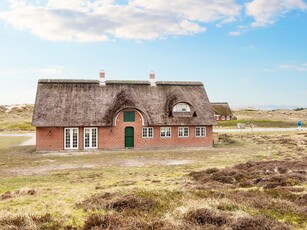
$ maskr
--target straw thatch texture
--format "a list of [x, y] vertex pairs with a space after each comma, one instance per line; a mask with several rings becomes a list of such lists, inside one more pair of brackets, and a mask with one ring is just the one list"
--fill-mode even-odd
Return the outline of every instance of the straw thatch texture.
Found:
[[[204, 88], [202, 84], [198, 82], [173, 82], [157, 82], [157, 86], [150, 86], [149, 81], [107, 81], [105, 86], [100, 86], [98, 81], [76, 80], [40, 80], [38, 84], [37, 92], [32, 124], [37, 127], [57, 127], [80, 126], [112, 126], [116, 114], [123, 109], [136, 109], [144, 116], [145, 125], [155, 126], [164, 125], [211, 125], [215, 124], [213, 112]], [[185, 102], [191, 105], [192, 108], [190, 116], [174, 116], [172, 109], [174, 105], [179, 102]]]
[[222, 116], [231, 116], [233, 115], [228, 103], [226, 102], [220, 102], [218, 103], [211, 103], [212, 106], [215, 113]]

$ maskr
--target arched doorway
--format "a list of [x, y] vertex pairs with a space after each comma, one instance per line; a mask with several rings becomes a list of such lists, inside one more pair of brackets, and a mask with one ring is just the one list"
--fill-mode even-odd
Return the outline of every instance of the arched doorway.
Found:
[[133, 148], [134, 146], [134, 128], [132, 127], [126, 127], [125, 130], [125, 148]]

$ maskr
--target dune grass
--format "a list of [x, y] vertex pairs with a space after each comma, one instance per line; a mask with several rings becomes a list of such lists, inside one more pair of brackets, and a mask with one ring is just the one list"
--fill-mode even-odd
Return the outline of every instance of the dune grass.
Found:
[[[307, 184], [298, 177], [293, 178], [293, 184], [288, 177], [287, 171], [281, 169], [284, 173], [281, 181], [286, 183], [287, 187], [279, 187], [268, 189], [262, 188], [268, 183], [264, 181], [258, 184], [254, 184], [252, 175], [258, 171], [252, 171], [242, 176], [239, 168], [233, 168], [238, 164], [250, 161], [276, 160], [284, 167], [284, 159], [290, 162], [305, 158], [307, 148], [305, 142], [307, 133], [286, 133], [280, 134], [268, 133], [266, 134], [246, 134], [241, 138], [235, 134], [230, 135], [231, 142], [221, 143], [218, 148], [203, 150], [169, 150], [147, 151], [82, 152], [37, 154], [33, 146], [14, 146], [27, 139], [24, 137], [0, 137], [0, 228], [4, 229], [10, 224], [20, 229], [25, 226], [34, 229], [88, 229], [99, 226], [122, 229], [178, 229], [182, 228], [201, 229], [209, 226], [234, 228], [251, 224], [259, 228], [259, 222], [271, 229], [275, 224], [284, 225], [284, 229], [306, 229], [307, 218], [299, 202], [304, 202]], [[192, 171], [198, 175], [210, 168], [217, 168], [198, 180], [190, 176]], [[270, 179], [269, 183], [276, 183], [275, 179]], [[235, 183], [232, 178], [237, 178]]]

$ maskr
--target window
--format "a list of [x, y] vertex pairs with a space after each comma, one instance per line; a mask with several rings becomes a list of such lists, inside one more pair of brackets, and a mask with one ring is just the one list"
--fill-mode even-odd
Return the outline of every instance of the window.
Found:
[[206, 135], [206, 127], [196, 127], [196, 135], [195, 133], [196, 137], [205, 137]]
[[222, 115], [221, 120], [225, 120], [225, 116], [223, 116]]
[[96, 128], [84, 128], [84, 148], [86, 149], [93, 148], [97, 148], [98, 136], [98, 129]]
[[153, 138], [153, 128], [149, 127], [149, 128], [146, 127], [142, 129], [142, 137], [145, 138]]
[[161, 127], [160, 130], [160, 137], [164, 138], [171, 137], [171, 127]]
[[78, 149], [78, 128], [65, 128], [64, 131], [65, 135], [64, 136], [64, 149]]
[[178, 130], [178, 137], [189, 137], [189, 128], [187, 127], [179, 127]]
[[173, 109], [173, 112], [190, 112], [190, 106], [186, 103], [179, 103], [175, 105]]
[[124, 111], [124, 122], [135, 122], [135, 112], [133, 111]]

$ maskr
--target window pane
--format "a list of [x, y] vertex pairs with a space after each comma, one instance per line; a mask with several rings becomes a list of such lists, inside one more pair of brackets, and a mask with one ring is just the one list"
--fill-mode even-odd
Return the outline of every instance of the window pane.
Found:
[[133, 111], [124, 111], [124, 122], [135, 122], [135, 112]]
[[142, 135], [145, 139], [147, 136], [147, 128], [143, 128], [142, 131]]
[[77, 148], [78, 140], [78, 130], [77, 129], [73, 129], [73, 148]]
[[148, 128], [148, 137], [153, 137], [153, 128]]
[[65, 131], [66, 139], [65, 147], [68, 148], [70, 148], [70, 129], [66, 129]]
[[166, 128], [167, 130], [167, 134], [166, 132], [167, 136], [167, 137], [171, 137], [171, 128]]
[[91, 147], [89, 145], [90, 131], [89, 129], [86, 129], [84, 130], [85, 134], [85, 146], [86, 148]]
[[96, 141], [97, 135], [97, 130], [98, 129], [94, 128], [92, 130], [92, 147], [95, 148], [97, 147], [97, 139]]
[[184, 136], [187, 137], [189, 136], [189, 128], [185, 127], [187, 128], [184, 128]]

